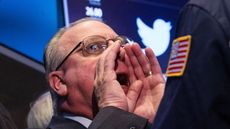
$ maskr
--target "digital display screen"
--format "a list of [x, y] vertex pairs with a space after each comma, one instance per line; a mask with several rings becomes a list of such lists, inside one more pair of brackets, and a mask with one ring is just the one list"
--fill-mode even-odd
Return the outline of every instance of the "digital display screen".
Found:
[[0, 43], [23, 55], [30, 58], [39, 63], [43, 63], [43, 55], [45, 46], [56, 32], [60, 26], [63, 26], [63, 22], [64, 20], [61, 15], [63, 15], [62, 1], [50, 0], [20, 1], [16, 0], [0, 0]]
[[179, 12], [187, 0], [179, 0], [175, 1], [169, 0], [113, 0], [115, 1], [107, 0], [64, 0], [63, 3], [64, 7], [65, 23], [66, 25], [79, 19], [86, 17], [93, 17], [102, 19], [105, 23], [112, 27], [119, 35], [125, 35], [129, 37], [140, 44], [142, 48], [148, 47], [152, 48], [159, 61], [162, 68], [163, 72], [165, 72], [168, 62], [169, 54], [172, 40], [175, 33], [175, 27]]

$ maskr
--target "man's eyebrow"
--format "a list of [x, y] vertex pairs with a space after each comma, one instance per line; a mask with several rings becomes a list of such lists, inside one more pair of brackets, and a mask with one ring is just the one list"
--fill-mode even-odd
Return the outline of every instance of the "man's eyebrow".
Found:
[[106, 34], [102, 37], [105, 37], [106, 40], [113, 39], [117, 37], [119, 35], [110, 34]]

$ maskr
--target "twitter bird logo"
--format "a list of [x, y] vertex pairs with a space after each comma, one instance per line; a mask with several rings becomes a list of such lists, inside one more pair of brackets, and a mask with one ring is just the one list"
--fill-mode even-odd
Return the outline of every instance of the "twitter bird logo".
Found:
[[170, 22], [165, 22], [164, 20], [160, 19], [156, 19], [153, 23], [153, 27], [150, 27], [147, 25], [138, 17], [136, 20], [136, 22], [138, 29], [138, 33], [142, 40], [142, 43], [151, 48], [152, 48], [156, 56], [159, 56], [163, 54], [167, 49], [169, 45], [170, 39], [170, 31], [172, 27]]

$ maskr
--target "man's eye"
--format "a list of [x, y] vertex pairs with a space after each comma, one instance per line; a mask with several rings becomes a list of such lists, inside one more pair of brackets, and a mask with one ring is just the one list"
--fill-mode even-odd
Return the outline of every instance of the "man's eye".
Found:
[[107, 48], [107, 44], [103, 42], [94, 42], [89, 44], [88, 44], [85, 50], [87, 50], [85, 51], [89, 54], [97, 55], [101, 53]]
[[104, 51], [103, 50], [102, 44], [98, 42], [93, 42], [95, 43], [92, 43], [86, 46], [88, 47], [86, 47], [87, 53], [91, 54], [89, 53], [93, 54], [96, 54], [102, 52], [100, 51]]
[[92, 51], [96, 51], [100, 49], [101, 48], [97, 45], [99, 44], [90, 44], [92, 45], [88, 46], [88, 49]]

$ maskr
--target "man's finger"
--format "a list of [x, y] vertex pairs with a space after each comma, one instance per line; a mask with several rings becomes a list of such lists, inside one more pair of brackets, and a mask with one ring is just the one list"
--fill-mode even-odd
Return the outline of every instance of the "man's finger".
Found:
[[133, 112], [137, 102], [138, 98], [139, 97], [143, 86], [142, 81], [138, 80], [136, 81], [132, 84], [131, 85], [129, 88], [127, 95], [127, 100], [129, 107], [129, 111], [132, 112]]
[[150, 64], [148, 59], [144, 53], [142, 51], [139, 45], [140, 44], [133, 44], [132, 48], [133, 52], [135, 55], [143, 71], [146, 77], [146, 74], [147, 76], [150, 70], [151, 72]]
[[132, 49], [132, 45], [127, 45], [129, 46], [125, 46], [125, 48], [126, 52], [129, 57], [131, 63], [133, 67], [135, 75], [136, 75], [137, 79], [143, 79], [145, 76], [141, 67]]
[[147, 56], [151, 66], [151, 70], [155, 73], [162, 73], [159, 62], [158, 61], [154, 53], [151, 48], [146, 48], [145, 50], [146, 56]]

